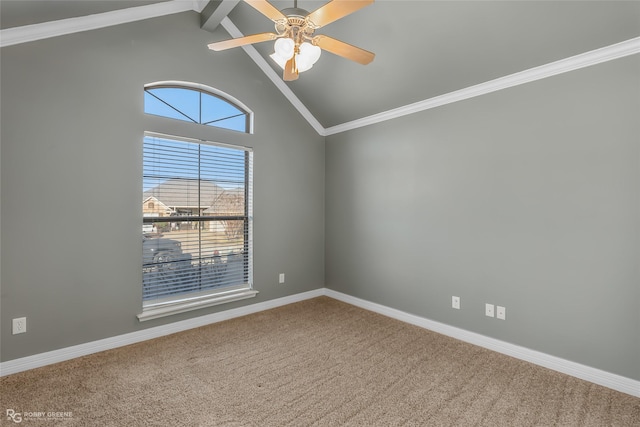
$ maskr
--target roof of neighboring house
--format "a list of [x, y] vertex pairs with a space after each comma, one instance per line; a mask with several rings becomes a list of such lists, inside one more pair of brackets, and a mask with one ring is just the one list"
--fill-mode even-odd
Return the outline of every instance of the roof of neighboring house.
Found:
[[149, 201], [152, 201], [157, 202], [162, 204], [162, 202], [155, 196], [154, 195], [146, 196], [147, 193], [145, 191], [145, 195], [143, 198], [143, 203], [145, 203]]
[[[155, 187], [143, 193], [143, 201], [150, 197], [154, 197], [163, 204], [173, 209], [178, 208], [208, 208], [226, 191], [212, 181], [183, 178], [172, 178], [167, 180]], [[198, 192], [202, 198], [198, 201]]]
[[[241, 188], [225, 189], [219, 186], [213, 181], [182, 178], [173, 178], [167, 180], [155, 187], [143, 193], [143, 203], [153, 198], [166, 207], [173, 210], [179, 208], [197, 208], [206, 209], [202, 212], [208, 213], [229, 214], [242, 214], [244, 211], [244, 189]], [[201, 195], [200, 205], [198, 207], [198, 188]]]
[[153, 202], [158, 204], [157, 208], [156, 206], [155, 208], [156, 210], [161, 209], [168, 211], [172, 210], [171, 209], [171, 208], [167, 206], [159, 200], [154, 196], [149, 196], [143, 199], [143, 205], [148, 202]]

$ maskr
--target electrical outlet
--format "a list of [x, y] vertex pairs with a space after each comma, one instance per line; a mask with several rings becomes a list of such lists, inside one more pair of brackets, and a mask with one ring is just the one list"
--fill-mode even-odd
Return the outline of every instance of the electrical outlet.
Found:
[[281, 284], [285, 283], [285, 275], [284, 273], [280, 273], [279, 276], [279, 283]]
[[454, 296], [452, 296], [452, 308], [456, 309], [460, 309], [460, 297]]
[[489, 317], [494, 317], [494, 305], [492, 304], [485, 304], [485, 315]]
[[497, 318], [502, 320], [506, 320], [506, 308], [501, 306], [497, 306], [496, 309], [496, 316]]
[[13, 319], [13, 323], [12, 334], [17, 334], [26, 333], [27, 330], [26, 317], [21, 317], [23, 318], [17, 318]]

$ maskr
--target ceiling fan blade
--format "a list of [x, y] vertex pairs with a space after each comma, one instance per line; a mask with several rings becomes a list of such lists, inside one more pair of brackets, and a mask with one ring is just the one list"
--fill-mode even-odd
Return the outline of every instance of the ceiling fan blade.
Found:
[[273, 33], [259, 33], [261, 34], [256, 34], [238, 38], [212, 43], [208, 45], [209, 49], [216, 51], [219, 51], [250, 44], [262, 42], [272, 40], [274, 40], [279, 37]]
[[325, 35], [319, 35], [313, 38], [313, 44], [318, 46], [324, 50], [365, 65], [371, 62], [374, 58], [376, 54], [365, 50]]
[[297, 80], [299, 72], [298, 74], [297, 66], [295, 60], [295, 55], [293, 55], [287, 62], [284, 68], [283, 80], [286, 81], [290, 81]]
[[267, 17], [273, 21], [284, 20], [286, 21], [287, 17], [283, 14], [266, 0], [246, 0], [244, 1], [253, 7]]
[[344, 17], [374, 2], [374, 0], [334, 0], [310, 13], [306, 18], [319, 28]]

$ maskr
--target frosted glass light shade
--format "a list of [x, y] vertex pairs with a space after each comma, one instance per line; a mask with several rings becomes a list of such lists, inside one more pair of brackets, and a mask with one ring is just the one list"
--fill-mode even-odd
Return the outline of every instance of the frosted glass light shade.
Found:
[[292, 39], [288, 38], [281, 38], [275, 41], [274, 48], [274, 53], [269, 56], [280, 66], [283, 70], [287, 61], [292, 57], [294, 53], [295, 43]]
[[275, 52], [269, 56], [282, 68], [283, 70], [285, 66], [288, 59], [285, 59], [280, 56], [276, 53]]
[[[298, 72], [303, 72], [309, 70], [318, 60], [321, 54], [321, 49], [317, 46], [315, 46], [307, 42], [303, 42], [299, 48], [299, 53], [296, 54], [296, 64]], [[291, 38], [281, 38], [275, 41], [274, 48], [275, 52], [269, 56], [283, 69], [287, 62], [294, 55], [295, 43]]]
[[304, 42], [300, 47], [300, 55], [308, 57], [311, 63], [314, 64], [317, 62], [320, 57], [321, 53], [321, 48], [310, 43]]
[[318, 47], [306, 42], [303, 42], [299, 49], [300, 53], [297, 55], [296, 60], [299, 72], [305, 71], [309, 69], [317, 62], [319, 58], [322, 50]]
[[282, 58], [286, 60], [290, 59], [293, 56], [295, 44], [293, 40], [289, 38], [281, 38], [275, 41], [274, 47], [275, 53]]

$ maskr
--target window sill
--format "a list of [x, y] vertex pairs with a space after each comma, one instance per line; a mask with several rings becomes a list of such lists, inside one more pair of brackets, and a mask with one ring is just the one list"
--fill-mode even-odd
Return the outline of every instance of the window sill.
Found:
[[175, 303], [166, 305], [143, 308], [143, 312], [137, 315], [140, 322], [159, 318], [189, 311], [244, 299], [255, 297], [258, 291], [251, 289], [242, 289], [231, 293], [217, 294], [194, 300], [179, 301]]

